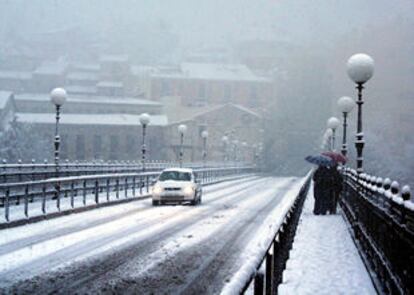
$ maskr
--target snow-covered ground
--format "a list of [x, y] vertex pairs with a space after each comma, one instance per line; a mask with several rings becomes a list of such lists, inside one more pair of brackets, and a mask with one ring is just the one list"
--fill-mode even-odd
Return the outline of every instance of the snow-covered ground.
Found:
[[156, 293], [161, 290], [165, 293], [218, 293], [224, 285], [242, 265], [250, 245], [259, 244], [263, 237], [259, 229], [269, 228], [273, 220], [265, 217], [280, 213], [281, 208], [286, 206], [286, 202], [281, 202], [285, 196], [297, 193], [301, 180], [296, 178], [252, 178], [226, 182], [205, 187], [201, 206], [168, 206], [152, 207], [149, 199], [95, 210], [1, 231], [0, 240], [0, 292], [34, 293], [41, 294], [53, 292], [69, 293], [75, 290], [80, 293], [112, 292], [125, 293]]
[[330, 294], [353, 294], [358, 295], [373, 294], [377, 294], [370, 279], [369, 275], [361, 259], [349, 233], [346, 224], [341, 215], [333, 215], [315, 216], [312, 212], [314, 202], [313, 193], [313, 187], [311, 187], [307, 198], [297, 231], [286, 269], [283, 274], [283, 281], [278, 290], [280, 295]]

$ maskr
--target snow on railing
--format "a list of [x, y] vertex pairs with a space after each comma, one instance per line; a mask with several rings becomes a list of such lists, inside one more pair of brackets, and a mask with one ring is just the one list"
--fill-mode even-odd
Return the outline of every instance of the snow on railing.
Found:
[[355, 170], [348, 168], [343, 168], [342, 173], [344, 177], [344, 187], [340, 203], [345, 216], [351, 227], [357, 245], [368, 266], [376, 276], [374, 282], [379, 290], [385, 294], [408, 294], [413, 287], [414, 275], [412, 268], [414, 264], [414, 240], [414, 205], [411, 195], [410, 188], [407, 184], [400, 189], [399, 183], [388, 178], [377, 177], [364, 173], [358, 174]]
[[239, 294], [243, 293], [253, 284], [254, 294], [272, 294], [276, 294], [278, 286], [282, 281], [282, 274], [289, 256], [289, 252], [292, 247], [294, 237], [296, 229], [305, 199], [308, 192], [311, 180], [311, 170], [296, 191], [292, 191], [285, 196], [280, 207], [280, 212], [268, 231], [264, 230], [266, 233], [260, 243], [255, 249], [250, 249], [251, 255], [245, 260], [237, 272], [224, 287], [221, 293], [222, 295]]

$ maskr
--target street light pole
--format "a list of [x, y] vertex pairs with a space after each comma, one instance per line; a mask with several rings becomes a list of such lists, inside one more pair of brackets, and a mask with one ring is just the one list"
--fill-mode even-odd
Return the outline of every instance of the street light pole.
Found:
[[203, 130], [205, 131], [202, 131], [201, 136], [203, 140], [203, 150], [202, 154], [203, 162], [203, 166], [205, 169], [206, 165], [207, 149], [207, 141], [208, 135], [209, 135], [207, 130]]
[[146, 113], [142, 113], [139, 118], [141, 126], [142, 126], [142, 171], [145, 172], [146, 168], [146, 145], [145, 141], [146, 133], [146, 129], [148, 125], [150, 122], [150, 115]]
[[346, 96], [342, 97], [338, 100], [338, 107], [340, 111], [343, 115], [343, 130], [342, 147], [341, 151], [342, 155], [346, 157], [347, 155], [347, 117], [349, 112], [351, 112], [355, 105], [355, 101], [351, 98]]
[[59, 177], [59, 173], [60, 169], [59, 164], [60, 140], [59, 129], [60, 114], [60, 110], [61, 106], [65, 103], [67, 96], [67, 95], [66, 91], [62, 88], [56, 88], [52, 90], [50, 94], [51, 102], [55, 105], [56, 109], [56, 122], [55, 127], [54, 148], [54, 157], [55, 165], [56, 177]]
[[358, 91], [358, 100], [356, 101], [358, 113], [357, 118], [357, 132], [356, 136], [355, 145], [357, 152], [357, 173], [363, 173], [363, 159], [364, 137], [362, 125], [362, 106], [364, 102], [362, 98], [362, 91], [364, 88], [364, 84], [373, 76], [374, 68], [374, 60], [370, 56], [365, 54], [360, 53], [354, 55], [350, 57], [347, 63], [347, 70], [348, 76], [357, 84], [356, 88]]
[[332, 117], [328, 119], [327, 123], [327, 127], [331, 129], [332, 130], [331, 145], [331, 150], [334, 151], [335, 151], [336, 147], [335, 142], [336, 129], [339, 127], [340, 123], [340, 122], [336, 117]]
[[182, 168], [183, 162], [183, 157], [184, 153], [183, 149], [184, 141], [184, 134], [185, 134], [187, 130], [187, 126], [184, 124], [180, 124], [178, 127], [178, 131], [180, 135], [180, 147], [179, 158], [179, 162], [180, 168]]

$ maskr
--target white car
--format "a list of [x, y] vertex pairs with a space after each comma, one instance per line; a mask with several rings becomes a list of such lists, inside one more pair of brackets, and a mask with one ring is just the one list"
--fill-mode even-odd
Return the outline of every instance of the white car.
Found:
[[164, 170], [163, 170], [152, 187], [152, 203], [154, 206], [166, 203], [181, 203], [188, 202], [192, 205], [201, 204], [202, 190], [201, 184], [197, 181], [194, 173], [192, 169], [184, 168], [169, 168]]

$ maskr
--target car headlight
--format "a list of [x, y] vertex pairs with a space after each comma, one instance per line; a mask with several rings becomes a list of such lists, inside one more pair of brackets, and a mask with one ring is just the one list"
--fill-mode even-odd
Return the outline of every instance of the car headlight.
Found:
[[162, 193], [163, 192], [163, 188], [161, 186], [157, 185], [155, 185], [152, 189], [152, 193], [158, 195]]
[[194, 191], [194, 188], [191, 186], [186, 186], [183, 190], [183, 191], [185, 195], [189, 196], [193, 195]]

